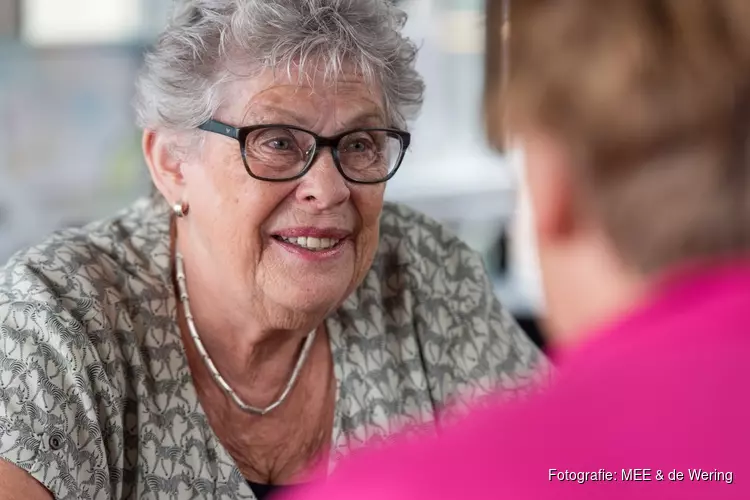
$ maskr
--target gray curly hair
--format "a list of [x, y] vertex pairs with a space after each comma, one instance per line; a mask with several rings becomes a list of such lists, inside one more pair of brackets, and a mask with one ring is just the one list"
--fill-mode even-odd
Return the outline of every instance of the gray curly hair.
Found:
[[407, 15], [386, 0], [176, 0], [173, 18], [151, 51], [146, 54], [144, 67], [138, 79], [135, 103], [138, 125], [144, 128], [193, 129], [212, 117], [222, 103], [221, 86], [229, 81], [243, 76], [235, 68], [242, 65], [243, 71], [282, 70], [290, 74], [293, 66], [302, 74], [307, 61], [316, 60], [316, 69], [320, 63], [327, 78], [335, 78], [345, 71], [353, 69], [363, 75], [368, 82], [382, 88], [384, 107], [392, 126], [405, 127], [407, 121], [417, 114], [422, 104], [424, 84], [414, 65], [418, 48], [400, 32]]

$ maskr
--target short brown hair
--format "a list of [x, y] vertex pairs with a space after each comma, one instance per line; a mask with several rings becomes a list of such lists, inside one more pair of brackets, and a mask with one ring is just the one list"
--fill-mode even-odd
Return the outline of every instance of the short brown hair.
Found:
[[[655, 271], [684, 261], [744, 253], [750, 250], [750, 0], [516, 0], [510, 3], [510, 38], [507, 61], [502, 50], [502, 0], [487, 0], [487, 67], [485, 95], [486, 121], [491, 142], [501, 147], [509, 127], [531, 126], [553, 135], [570, 147], [582, 202], [595, 211], [624, 261], [645, 271]], [[503, 74], [502, 67], [510, 67], [509, 74]]]

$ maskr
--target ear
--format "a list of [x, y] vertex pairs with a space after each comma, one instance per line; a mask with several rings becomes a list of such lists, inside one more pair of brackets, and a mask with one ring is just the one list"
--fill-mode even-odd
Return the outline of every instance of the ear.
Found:
[[530, 197], [530, 202], [534, 217], [536, 237], [539, 245], [550, 243], [560, 243], [572, 237], [577, 228], [576, 214], [577, 214], [571, 157], [561, 143], [545, 135], [530, 135], [524, 137], [525, 175]]
[[168, 202], [175, 203], [184, 199], [185, 181], [182, 171], [183, 161], [177, 150], [175, 138], [169, 133], [161, 131], [147, 129], [143, 131], [142, 144], [143, 153], [154, 184]]

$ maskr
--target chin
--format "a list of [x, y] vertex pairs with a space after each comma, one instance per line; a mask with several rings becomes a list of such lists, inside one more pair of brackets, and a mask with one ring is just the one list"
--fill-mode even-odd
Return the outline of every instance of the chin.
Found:
[[331, 283], [325, 285], [321, 284], [315, 287], [305, 286], [290, 283], [287, 287], [282, 287], [273, 294], [275, 298], [274, 302], [278, 304], [287, 310], [306, 315], [311, 315], [326, 314], [339, 305], [348, 296], [349, 284]]
[[261, 271], [262, 280], [259, 284], [270, 305], [274, 304], [293, 314], [312, 315], [326, 314], [341, 304], [353, 290], [357, 275], [356, 254], [350, 241], [333, 256], [325, 256], [321, 259], [311, 258], [307, 255], [300, 256], [295, 249], [290, 251], [278, 245], [269, 252]]

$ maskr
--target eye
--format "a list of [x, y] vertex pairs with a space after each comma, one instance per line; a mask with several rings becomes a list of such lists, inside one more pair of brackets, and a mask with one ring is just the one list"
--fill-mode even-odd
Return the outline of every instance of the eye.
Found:
[[350, 153], [363, 153], [374, 150], [375, 148], [372, 138], [371, 138], [365, 134], [359, 134], [346, 140], [343, 148], [345, 152]]
[[247, 138], [246, 146], [250, 149], [257, 151], [263, 150], [267, 153], [276, 152], [280, 153], [293, 151], [296, 152], [299, 148], [301, 137], [296, 136], [294, 131], [289, 129], [272, 127], [260, 129], [249, 135]]
[[280, 137], [278, 138], [272, 139], [266, 142], [266, 145], [276, 150], [283, 151], [287, 151], [293, 148], [294, 145], [293, 140], [287, 137]]

